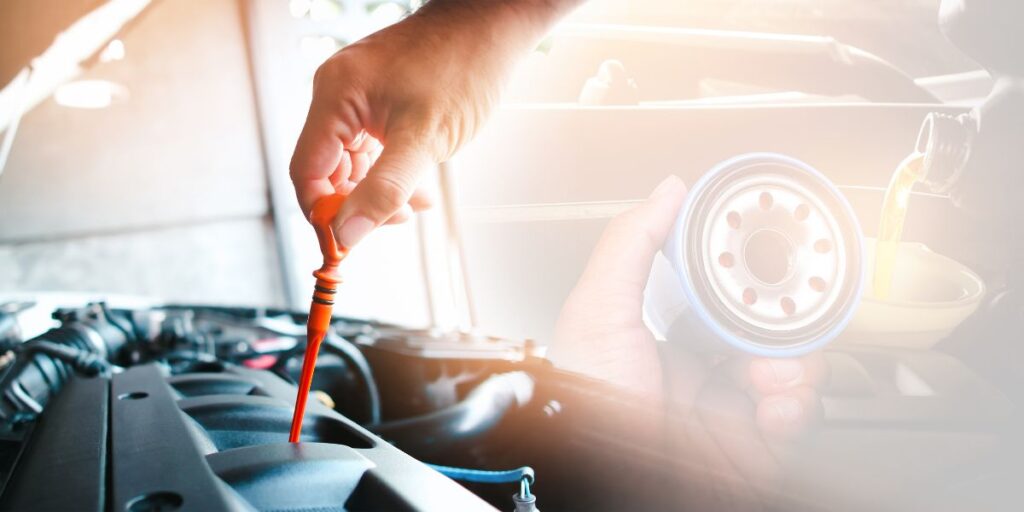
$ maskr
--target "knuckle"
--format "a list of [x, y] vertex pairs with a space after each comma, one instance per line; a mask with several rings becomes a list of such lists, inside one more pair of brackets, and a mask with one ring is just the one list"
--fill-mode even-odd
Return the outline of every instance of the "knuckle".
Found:
[[289, 177], [292, 184], [298, 189], [301, 183], [309, 181], [308, 172], [301, 166], [295, 162], [295, 158], [293, 156], [293, 160], [289, 168]]
[[400, 200], [405, 198], [410, 192], [404, 180], [397, 177], [392, 173], [378, 175], [378, 184], [383, 193], [382, 196], [387, 197], [400, 206], [401, 204]]
[[297, 183], [305, 178], [305, 174], [303, 166], [300, 162], [300, 156], [297, 150], [292, 156], [289, 165], [289, 177], [293, 183]]
[[344, 70], [347, 65], [347, 56], [343, 50], [328, 58], [318, 66], [314, 73], [313, 80], [313, 84], [318, 84], [329, 83], [339, 76], [345, 74]]
[[393, 173], [380, 173], [373, 180], [374, 186], [371, 190], [371, 195], [369, 198], [374, 208], [381, 213], [389, 214], [401, 208], [405, 202], [411, 191], [405, 180], [395, 176]]
[[340, 97], [346, 96], [345, 92], [353, 90], [359, 74], [357, 73], [358, 67], [351, 65], [348, 60], [343, 54], [339, 53], [330, 58], [319, 66], [314, 73], [313, 80], [313, 102], [322, 101], [331, 102]]
[[330, 59], [319, 66], [314, 73], [312, 84], [313, 84], [313, 94], [314, 100], [321, 97], [326, 92], [325, 89], [331, 88], [334, 81], [335, 72], [333, 71], [334, 66]]

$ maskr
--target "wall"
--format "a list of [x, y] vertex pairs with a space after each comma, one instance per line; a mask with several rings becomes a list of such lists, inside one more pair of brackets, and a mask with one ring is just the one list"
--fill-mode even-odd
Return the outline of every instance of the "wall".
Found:
[[24, 117], [7, 168], [0, 178], [0, 291], [58, 290], [139, 294], [175, 301], [234, 302], [271, 305], [284, 302], [273, 232], [269, 219], [266, 178], [239, 6], [234, 0], [177, 0], [159, 2], [122, 37], [127, 51], [125, 60], [98, 64], [81, 78], [111, 80], [126, 87], [129, 94], [106, 109], [70, 109], [47, 100]]

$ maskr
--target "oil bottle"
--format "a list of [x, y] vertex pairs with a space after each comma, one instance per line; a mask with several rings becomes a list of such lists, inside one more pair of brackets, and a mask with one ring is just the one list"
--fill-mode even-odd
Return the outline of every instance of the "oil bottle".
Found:
[[925, 121], [917, 149], [925, 154], [923, 182], [931, 191], [949, 195], [959, 214], [957, 233], [959, 248], [971, 259], [984, 262], [987, 271], [1017, 286], [1024, 286], [1024, 273], [1020, 272], [1021, 255], [1024, 251], [1024, 238], [1021, 234], [1020, 220], [1024, 214], [1024, 116], [1024, 60], [1020, 54], [1020, 34], [1024, 24], [1024, 2], [995, 0], [941, 0], [938, 25], [949, 41], [988, 72], [993, 81], [993, 88], [985, 100], [968, 113], [954, 116], [939, 113], [930, 115]]

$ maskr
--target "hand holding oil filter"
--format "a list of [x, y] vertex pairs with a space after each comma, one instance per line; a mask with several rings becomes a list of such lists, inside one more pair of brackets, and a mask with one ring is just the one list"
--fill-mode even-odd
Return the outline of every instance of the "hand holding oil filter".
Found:
[[336, 269], [347, 253], [346, 249], [338, 247], [334, 234], [331, 228], [331, 223], [346, 198], [340, 194], [333, 194], [320, 199], [314, 204], [310, 216], [310, 220], [315, 229], [323, 258], [322, 266], [313, 273], [316, 281], [307, 323], [307, 342], [290, 431], [289, 442], [297, 443], [300, 437], [304, 415], [320, 346], [330, 327], [334, 300], [338, 285], [341, 281]]
[[803, 162], [782, 155], [763, 153], [740, 156], [722, 163], [707, 173], [691, 190], [663, 250], [667, 265], [656, 265], [648, 285], [644, 315], [657, 336], [699, 344], [728, 345], [760, 356], [789, 357], [805, 354], [830, 342], [846, 327], [860, 299], [864, 280], [863, 236], [850, 204], [822, 174]]
[[[637, 415], [622, 419], [635, 437], [666, 436], [665, 447], [673, 459], [705, 461], [690, 482], [699, 488], [723, 490], [714, 497], [728, 501], [700, 504], [697, 508], [713, 509], [723, 503], [740, 508], [756, 508], [743, 500], [759, 496], [759, 489], [774, 489], [783, 470], [773, 452], [783, 443], [814, 429], [821, 419], [822, 407], [818, 390], [828, 370], [821, 353], [793, 359], [775, 359], [740, 357], [707, 357], [689, 350], [689, 343], [659, 343], [645, 326], [642, 314], [645, 284], [653, 262], [673, 227], [688, 190], [680, 179], [673, 175], [662, 182], [647, 199], [608, 221], [578, 280], [561, 309], [547, 357], [558, 368], [628, 389], [633, 399], [664, 405], [679, 422], [665, 432], [661, 416]], [[582, 421], [602, 421], [606, 411], [593, 410], [582, 415]]]

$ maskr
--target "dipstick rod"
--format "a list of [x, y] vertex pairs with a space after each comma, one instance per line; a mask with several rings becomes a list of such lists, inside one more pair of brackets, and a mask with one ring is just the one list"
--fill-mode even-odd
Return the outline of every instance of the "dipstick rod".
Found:
[[307, 343], [288, 442], [299, 443], [303, 419], [315, 369], [319, 348], [330, 328], [335, 295], [341, 280], [336, 268], [347, 254], [347, 249], [338, 247], [331, 224], [346, 197], [338, 193], [322, 198], [316, 202], [309, 218], [315, 230], [323, 257], [323, 265], [313, 273], [316, 280], [307, 323]]

